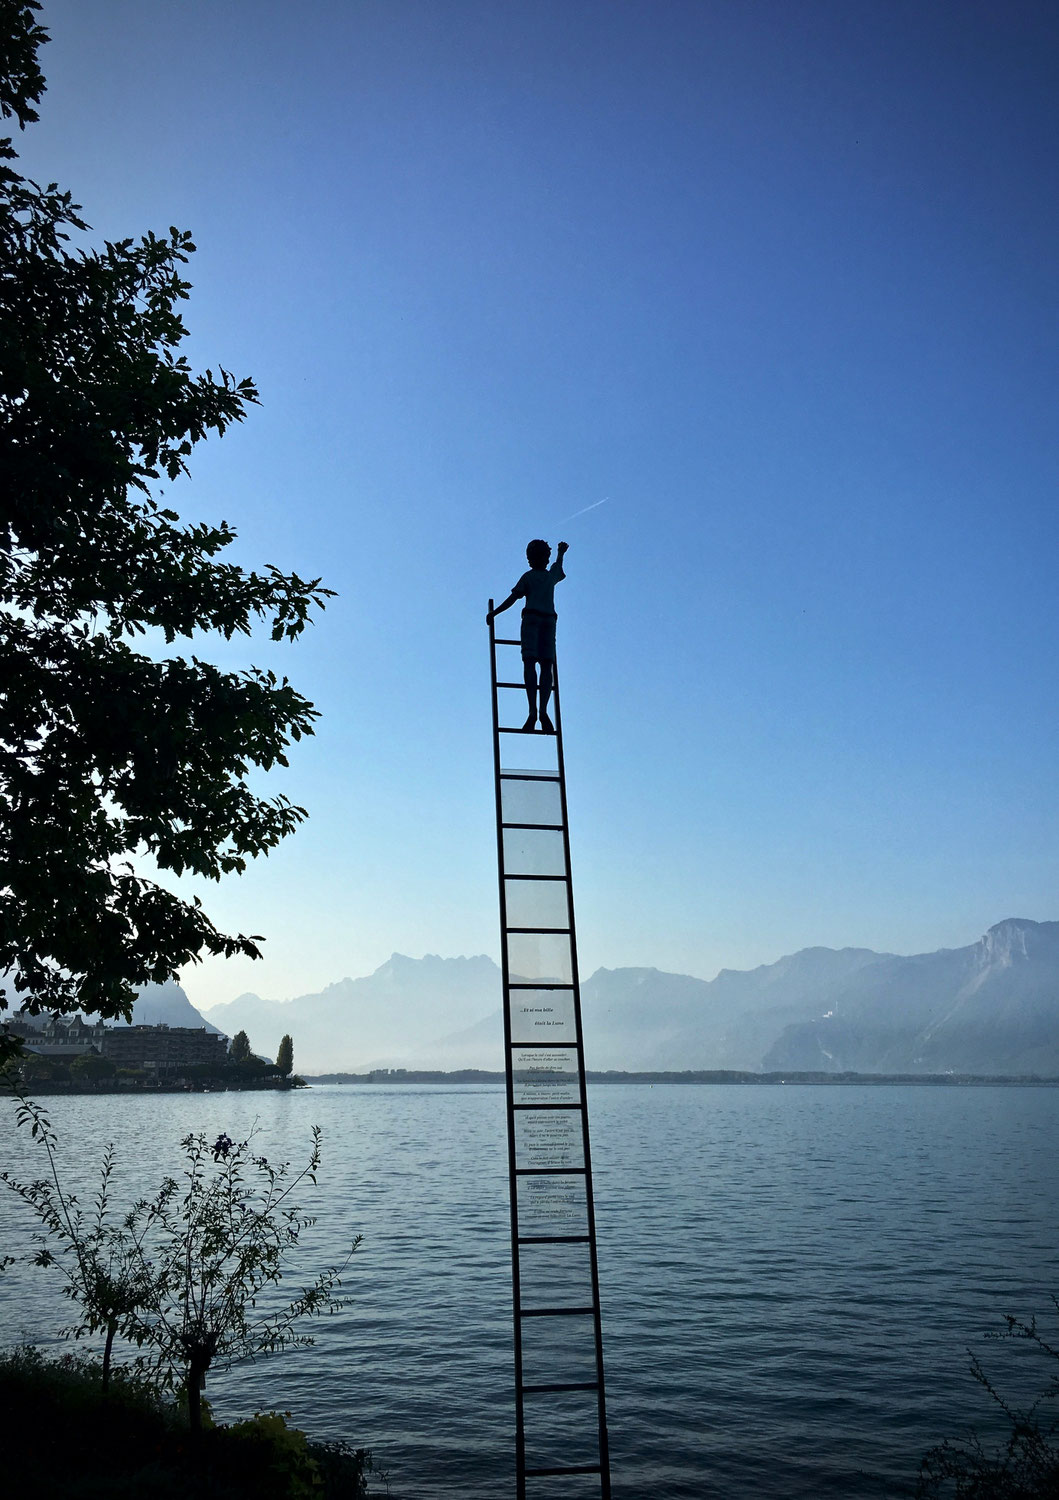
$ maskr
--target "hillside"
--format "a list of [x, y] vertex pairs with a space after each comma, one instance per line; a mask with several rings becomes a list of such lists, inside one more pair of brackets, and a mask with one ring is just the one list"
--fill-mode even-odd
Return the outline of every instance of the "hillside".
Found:
[[[599, 969], [582, 985], [586, 1054], [590, 1068], [796, 1070], [926, 1073], [1059, 1074], [1059, 924], [1008, 918], [968, 947], [908, 957], [862, 949], [809, 948], [749, 971], [724, 970], [710, 981], [653, 969]], [[489, 957], [413, 959], [396, 954], [370, 976], [342, 980], [320, 992], [281, 1002], [248, 994], [206, 1012], [209, 1021], [229, 1034], [245, 1028], [255, 1049], [272, 1056], [285, 1030], [294, 1036], [298, 1068], [310, 1072], [361, 1071], [379, 1066], [446, 1069], [503, 1067], [499, 969]]]

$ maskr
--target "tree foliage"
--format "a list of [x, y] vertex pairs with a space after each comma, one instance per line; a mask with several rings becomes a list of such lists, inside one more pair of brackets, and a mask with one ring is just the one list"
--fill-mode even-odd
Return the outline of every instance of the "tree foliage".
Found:
[[293, 1070], [293, 1043], [292, 1038], [289, 1034], [285, 1034], [280, 1041], [275, 1064], [283, 1076], [289, 1076]]
[[252, 1055], [248, 1035], [244, 1030], [240, 1030], [232, 1038], [229, 1051], [230, 1058], [233, 1063], [241, 1063], [249, 1061]]
[[257, 1306], [262, 1291], [281, 1282], [283, 1256], [298, 1244], [302, 1231], [316, 1222], [291, 1200], [296, 1189], [307, 1181], [314, 1184], [321, 1159], [321, 1131], [314, 1126], [309, 1161], [299, 1172], [253, 1153], [251, 1139], [236, 1143], [223, 1134], [210, 1146], [203, 1134], [190, 1134], [181, 1142], [185, 1155], [184, 1183], [168, 1178], [152, 1201], [138, 1203], [124, 1224], [138, 1261], [150, 1275], [151, 1301], [133, 1317], [137, 1332], [152, 1348], [158, 1371], [168, 1380], [178, 1371], [186, 1392], [193, 1428], [200, 1424], [200, 1392], [215, 1361], [224, 1367], [290, 1346], [312, 1344], [312, 1337], [294, 1331], [298, 1319], [336, 1310], [340, 1305], [333, 1293], [361, 1237], [354, 1238], [344, 1264], [323, 1271], [284, 1306], [271, 1313]]
[[[25, 1009], [127, 1016], [139, 987], [168, 979], [203, 953], [259, 956], [256, 937], [219, 931], [197, 900], [181, 899], [144, 873], [144, 855], [160, 870], [218, 880], [278, 844], [307, 814], [284, 797], [258, 798], [246, 784], [251, 771], [285, 764], [288, 744], [312, 733], [316, 711], [286, 680], [265, 669], [225, 672], [201, 658], [164, 649], [204, 631], [229, 639], [263, 623], [275, 641], [296, 639], [330, 591], [273, 565], [250, 571], [223, 558], [236, 536], [227, 522], [186, 524], [161, 501], [159, 486], [184, 476], [194, 444], [241, 421], [258, 398], [254, 384], [221, 368], [195, 373], [178, 349], [187, 334], [179, 309], [190, 289], [181, 271], [195, 248], [189, 234], [177, 229], [90, 246], [78, 204], [54, 182], [40, 187], [11, 169], [14, 148], [0, 142], [0, 665], [5, 691], [0, 733], [0, 965]], [[0, 108], [25, 128], [45, 87], [36, 52], [46, 35], [35, 21], [36, 3], [0, 0]], [[145, 635], [151, 655], [131, 644]]]
[[110, 1080], [116, 1077], [118, 1071], [117, 1066], [112, 1060], [90, 1051], [75, 1058], [70, 1066], [71, 1076], [76, 1080], [99, 1081]]

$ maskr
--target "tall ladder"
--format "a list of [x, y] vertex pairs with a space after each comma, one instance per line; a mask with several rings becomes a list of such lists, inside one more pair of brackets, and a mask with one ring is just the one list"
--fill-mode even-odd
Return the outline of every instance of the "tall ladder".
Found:
[[558, 676], [553, 688], [554, 735], [520, 728], [526, 709], [519, 641], [498, 636], [490, 623], [490, 640], [513, 1277], [517, 1500], [609, 1500], [611, 1493], [591, 1163]]

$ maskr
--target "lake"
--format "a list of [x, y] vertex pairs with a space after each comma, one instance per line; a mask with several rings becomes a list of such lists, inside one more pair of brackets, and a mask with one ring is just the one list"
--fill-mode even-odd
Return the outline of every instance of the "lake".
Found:
[[[925, 1448], [987, 1418], [987, 1399], [967, 1374], [969, 1345], [1003, 1371], [1013, 1346], [981, 1343], [1007, 1313], [1047, 1315], [1058, 1285], [1059, 1089], [982, 1087], [601, 1085], [589, 1087], [614, 1495], [737, 1500], [909, 1495]], [[352, 1305], [315, 1326], [316, 1345], [211, 1377], [207, 1395], [224, 1419], [278, 1407], [316, 1436], [339, 1436], [373, 1449], [395, 1500], [513, 1496], [509, 1233], [503, 1089], [496, 1087], [360, 1085], [271, 1094], [50, 1097], [43, 1101], [59, 1134], [64, 1172], [84, 1190], [106, 1142], [117, 1144], [116, 1203], [130, 1202], [179, 1167], [178, 1139], [192, 1129], [242, 1138], [256, 1121], [264, 1154], [302, 1159], [313, 1123], [325, 1131], [320, 1188], [301, 1197], [320, 1217], [303, 1240], [298, 1268], [308, 1274], [338, 1256], [354, 1232], [365, 1236], [345, 1279]], [[0, 1277], [3, 1342], [50, 1342], [69, 1311], [50, 1273], [26, 1267]], [[34, 1149], [5, 1102], [0, 1110], [3, 1158], [20, 1174], [41, 1175]], [[28, 1219], [10, 1194], [0, 1200], [3, 1248], [25, 1248]]]

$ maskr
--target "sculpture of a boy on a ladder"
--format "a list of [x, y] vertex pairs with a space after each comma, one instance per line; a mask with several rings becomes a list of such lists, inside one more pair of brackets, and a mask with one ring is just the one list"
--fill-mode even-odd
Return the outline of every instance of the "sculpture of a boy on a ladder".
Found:
[[565, 575], [562, 563], [569, 544], [562, 542], [558, 544], [556, 562], [549, 567], [551, 547], [545, 540], [535, 539], [528, 544], [526, 554], [530, 567], [517, 582], [508, 597], [486, 616], [490, 625], [495, 616], [509, 608], [521, 597], [525, 602], [522, 614], [520, 640], [529, 713], [523, 729], [531, 732], [539, 722], [543, 733], [554, 733], [554, 727], [546, 711], [552, 691], [555, 648], [556, 612], [554, 606], [554, 587]]

